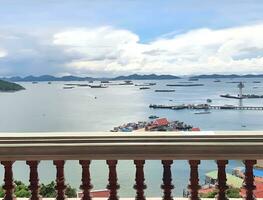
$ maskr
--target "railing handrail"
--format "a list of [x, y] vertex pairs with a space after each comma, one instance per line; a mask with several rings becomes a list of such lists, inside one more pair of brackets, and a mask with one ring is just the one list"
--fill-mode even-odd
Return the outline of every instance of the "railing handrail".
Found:
[[121, 133], [99, 132], [84, 132], [42, 133], [0, 133], [0, 160], [81, 160], [85, 159], [96, 160], [151, 160], [176, 160], [180, 159], [187, 160], [218, 160], [222, 159], [226, 160], [237, 159], [235, 160], [258, 159], [263, 159], [263, 131], [216, 131], [214, 132], [145, 132]]

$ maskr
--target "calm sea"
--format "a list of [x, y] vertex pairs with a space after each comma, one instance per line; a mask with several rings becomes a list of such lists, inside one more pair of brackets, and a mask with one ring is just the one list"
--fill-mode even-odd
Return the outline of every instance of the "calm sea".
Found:
[[[175, 87], [175, 93], [157, 93], [153, 91], [156, 89], [167, 89], [166, 83], [177, 83], [185, 80], [142, 81], [135, 81], [135, 83], [156, 82], [157, 86], [152, 86], [152, 90], [139, 90], [139, 88], [134, 86], [120, 86], [114, 85], [104, 89], [95, 89], [84, 87], [77, 87], [73, 89], [64, 90], [62, 82], [54, 82], [50, 85], [45, 82], [36, 84], [26, 83], [21, 83], [27, 90], [14, 93], [0, 93], [0, 132], [38, 132], [61, 131], [108, 131], [114, 127], [129, 122], [135, 122], [144, 120], [148, 120], [148, 115], [157, 115], [161, 117], [166, 117], [171, 120], [179, 120], [200, 128], [203, 130], [263, 130], [263, 111], [212, 110], [210, 115], [194, 115], [195, 111], [187, 110], [173, 111], [175, 110], [154, 110], [149, 108], [149, 104], [171, 104], [194, 103], [205, 103], [208, 98], [212, 100], [212, 104], [219, 105], [230, 104], [239, 105], [239, 100], [222, 98], [218, 95], [228, 93], [233, 94], [237, 94], [238, 90], [236, 83], [225, 83], [231, 81], [239, 81], [236, 79], [232, 80], [223, 78], [221, 82], [214, 83], [212, 79], [204, 80], [199, 80], [198, 83], [205, 83], [204, 87]], [[146, 192], [147, 196], [161, 196], [161, 191], [160, 186], [162, 182], [162, 167], [159, 161], [147, 161], [145, 167], [145, 172], [147, 188]], [[118, 177], [121, 187], [119, 191], [119, 196], [134, 196], [133, 186], [135, 170], [132, 161], [119, 161], [118, 168]], [[181, 196], [183, 189], [187, 187], [189, 174], [189, 168], [186, 161], [175, 161], [172, 168], [173, 178], [176, 196]], [[94, 161], [91, 166], [92, 180], [95, 189], [104, 189], [107, 183], [107, 167], [104, 161]], [[72, 161], [68, 161], [65, 166], [66, 178], [67, 182], [75, 188], [79, 188], [81, 172], [80, 167], [77, 162]], [[55, 179], [55, 169], [51, 162], [42, 160], [39, 170], [41, 182], [47, 183]], [[243, 79], [245, 83], [244, 93], [248, 93], [263, 94], [263, 83], [263, 79]], [[24, 173], [27, 168], [24, 162], [16, 162], [14, 168], [15, 179], [21, 180], [27, 183], [28, 177], [28, 173]], [[204, 182], [204, 174], [217, 168], [214, 161], [202, 161], [199, 172], [200, 174], [200, 182]], [[263, 99], [248, 99], [242, 101], [243, 105], [258, 105], [263, 106]], [[230, 161], [228, 168], [229, 173], [235, 167], [243, 165], [240, 161]], [[3, 181], [3, 169], [1, 165], [0, 172], [0, 177]], [[257, 80], [262, 82], [262, 83], [252, 83]]]

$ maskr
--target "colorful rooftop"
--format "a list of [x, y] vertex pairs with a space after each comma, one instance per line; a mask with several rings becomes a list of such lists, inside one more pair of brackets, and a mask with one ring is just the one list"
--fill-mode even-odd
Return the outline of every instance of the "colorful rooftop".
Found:
[[[243, 179], [240, 178], [233, 175], [227, 173], [226, 175], [227, 177], [227, 185], [231, 186], [235, 188], [241, 188], [243, 183]], [[206, 176], [213, 179], [217, 179], [217, 173], [219, 172], [215, 171], [212, 171], [208, 173], [207, 172]]]

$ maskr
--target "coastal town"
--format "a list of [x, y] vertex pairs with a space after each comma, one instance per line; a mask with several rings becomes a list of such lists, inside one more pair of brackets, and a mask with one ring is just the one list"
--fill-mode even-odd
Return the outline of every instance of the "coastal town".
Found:
[[[176, 121], [170, 121], [165, 118], [160, 118], [150, 121], [140, 121], [136, 123], [128, 123], [115, 127], [110, 131], [113, 132], [129, 132], [156, 131], [199, 131], [201, 130], [197, 127], [193, 127], [192, 125], [185, 124], [184, 122]], [[149, 118], [154, 117], [159, 118], [156, 116], [149, 116], [151, 117]]]

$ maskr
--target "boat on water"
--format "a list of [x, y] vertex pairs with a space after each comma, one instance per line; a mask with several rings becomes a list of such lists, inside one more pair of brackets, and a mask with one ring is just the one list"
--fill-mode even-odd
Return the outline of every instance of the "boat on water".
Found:
[[33, 81], [32, 84], [37, 84], [38, 82], [37, 81]]
[[89, 87], [91, 85], [87, 84], [77, 84], [77, 86], [82, 87]]
[[164, 90], [160, 89], [159, 90], [155, 90], [155, 92], [175, 92], [175, 90], [163, 89]]
[[238, 99], [242, 99], [245, 97], [235, 96], [229, 94], [225, 94], [227, 95], [220, 95], [220, 97], [227, 98]]
[[124, 81], [124, 83], [119, 83], [119, 85], [134, 85], [134, 83], [132, 81], [128, 80], [129, 81]]
[[215, 80], [212, 82], [221, 82], [221, 80]]
[[193, 114], [210, 114], [212, 112], [208, 111], [203, 111], [205, 112], [197, 112]]
[[151, 115], [147, 118], [151, 119], [155, 119], [159, 118], [159, 117], [155, 115]]
[[155, 83], [144, 83], [140, 84], [135, 84], [135, 86], [152, 86], [157, 84]]
[[73, 89], [75, 87], [71, 86], [67, 86], [63, 87], [63, 89]]
[[259, 81], [253, 81], [253, 83], [262, 83]]
[[183, 87], [189, 87], [200, 86], [204, 86], [204, 84], [166, 84], [166, 86], [170, 86]]
[[241, 97], [240, 95], [236, 96], [231, 95], [227, 94], [225, 95], [220, 95], [220, 97], [228, 98], [237, 99], [256, 99], [263, 98], [263, 95], [249, 94], [243, 94]]
[[70, 86], [78, 86], [79, 84], [72, 83], [68, 83], [63, 85]]
[[146, 84], [136, 84], [133, 86], [149, 86], [151, 85], [144, 83]]
[[196, 78], [190, 78], [187, 80], [192, 81], [198, 81], [200, 79]]
[[99, 85], [90, 85], [90, 88], [107, 88], [107, 86], [101, 84]]
[[100, 82], [102, 83], [110, 83], [110, 81], [106, 80], [102, 81]]
[[177, 83], [190, 84], [194, 82], [191, 81], [180, 81]]
[[150, 89], [150, 87], [141, 87], [138, 89], [143, 90]]
[[51, 82], [48, 82], [48, 84], [51, 84]]
[[156, 83], [148, 83], [150, 87], [151, 86], [156, 85]]

